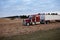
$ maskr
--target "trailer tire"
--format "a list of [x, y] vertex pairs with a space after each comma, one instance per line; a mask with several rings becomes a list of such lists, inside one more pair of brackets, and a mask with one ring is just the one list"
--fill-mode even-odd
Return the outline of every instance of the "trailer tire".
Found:
[[44, 22], [47, 24], [48, 24], [51, 22], [49, 21]]
[[47, 24], [47, 20], [45, 23]]

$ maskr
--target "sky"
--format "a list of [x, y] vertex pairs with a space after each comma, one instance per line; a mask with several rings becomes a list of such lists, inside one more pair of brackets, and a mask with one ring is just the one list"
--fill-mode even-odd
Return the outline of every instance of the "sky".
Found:
[[41, 13], [46, 12], [60, 12], [60, 0], [0, 0], [0, 17], [3, 17], [16, 15], [25, 15], [37, 13], [43, 12]]

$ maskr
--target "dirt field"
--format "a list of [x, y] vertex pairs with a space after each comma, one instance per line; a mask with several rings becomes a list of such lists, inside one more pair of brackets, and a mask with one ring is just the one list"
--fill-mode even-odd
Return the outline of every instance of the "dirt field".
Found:
[[47, 24], [42, 24], [29, 26], [23, 26], [22, 23], [23, 20], [21, 19], [17, 19], [11, 20], [7, 18], [3, 18], [1, 19], [0, 20], [0, 36], [7, 36], [18, 35], [22, 34], [20, 35], [25, 34], [26, 34], [34, 32], [40, 30], [47, 30], [51, 29], [60, 28], [60, 23], [59, 22]]

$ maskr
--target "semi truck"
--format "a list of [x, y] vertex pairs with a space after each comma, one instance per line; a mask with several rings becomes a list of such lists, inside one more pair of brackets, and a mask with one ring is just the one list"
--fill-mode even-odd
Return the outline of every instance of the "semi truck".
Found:
[[40, 14], [30, 15], [27, 19], [23, 19], [23, 25], [29, 26], [30, 25], [43, 24], [47, 24], [54, 21], [54, 22], [57, 21], [55, 20], [60, 21], [60, 15], [50, 15], [43, 13], [45, 14]]

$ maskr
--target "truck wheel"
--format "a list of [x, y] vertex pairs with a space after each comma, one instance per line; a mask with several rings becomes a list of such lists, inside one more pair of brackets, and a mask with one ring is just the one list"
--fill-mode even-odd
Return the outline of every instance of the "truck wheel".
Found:
[[36, 25], [36, 22], [33, 22], [32, 25]]
[[35, 24], [36, 26], [36, 22], [34, 22]]
[[32, 25], [32, 22], [30, 22], [30, 25]]
[[44, 24], [45, 22], [46, 21], [42, 20], [41, 19], [40, 24]]
[[44, 22], [47, 24], [48, 24], [51, 22], [49, 21]]
[[29, 24], [31, 23], [26, 23], [27, 26], [31, 25]]

